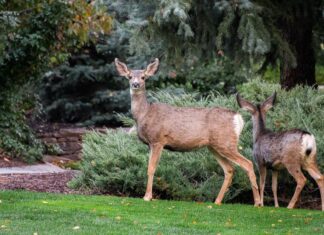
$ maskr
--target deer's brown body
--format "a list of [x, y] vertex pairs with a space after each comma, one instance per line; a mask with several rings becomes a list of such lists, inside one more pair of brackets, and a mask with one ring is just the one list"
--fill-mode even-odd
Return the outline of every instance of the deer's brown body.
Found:
[[267, 168], [275, 170], [280, 170], [286, 167], [284, 165], [295, 163], [303, 166], [307, 159], [312, 160], [316, 155], [316, 145], [308, 148], [302, 141], [306, 138], [313, 138], [311, 134], [305, 131], [298, 129], [286, 131], [276, 133], [274, 132], [268, 131], [259, 135], [254, 144], [253, 149], [253, 155], [256, 162], [258, 166]]
[[237, 95], [237, 100], [240, 106], [248, 111], [252, 114], [253, 130], [253, 156], [258, 166], [260, 175], [260, 187], [261, 203], [263, 206], [263, 198], [265, 183], [267, 169], [272, 169], [272, 188], [274, 196], [275, 206], [279, 207], [277, 196], [277, 183], [278, 171], [286, 168], [296, 181], [297, 184], [295, 192], [287, 208], [293, 208], [298, 200], [301, 191], [306, 183], [306, 179], [302, 172], [302, 169], [307, 171], [314, 178], [318, 185], [321, 193], [322, 206], [322, 210], [324, 210], [324, 178], [318, 169], [316, 161], [316, 155], [317, 151], [316, 146], [316, 142], [314, 136], [308, 132], [298, 129], [279, 132], [273, 132], [265, 127], [265, 117], [266, 113], [274, 104], [276, 93], [275, 93], [260, 105], [254, 105]]
[[[238, 136], [233, 131], [226, 133], [229, 125], [232, 125], [232, 128], [235, 129], [234, 122], [234, 116], [238, 114], [234, 112], [226, 109], [218, 108], [212, 108], [208, 109], [204, 108], [180, 108], [171, 106], [164, 104], [155, 103], [147, 105], [147, 110], [140, 110], [139, 113], [143, 112], [147, 114], [141, 119], [136, 119], [138, 137], [145, 143], [149, 144], [156, 143], [160, 143], [170, 149], [177, 151], [189, 151], [193, 149], [211, 145], [216, 146], [219, 148], [232, 148], [236, 149]], [[224, 135], [228, 137], [224, 140], [220, 141], [217, 139], [222, 139]], [[132, 116], [137, 116], [135, 111]], [[159, 126], [155, 124], [159, 122]], [[197, 133], [194, 135], [191, 133]]]
[[211, 151], [224, 170], [225, 178], [220, 191], [214, 203], [220, 204], [232, 180], [234, 169], [232, 163], [239, 165], [247, 172], [251, 183], [255, 202], [255, 206], [260, 204], [260, 199], [252, 162], [243, 157], [238, 151], [237, 148], [239, 137], [244, 124], [243, 120], [240, 114], [224, 108], [183, 108], [171, 106], [166, 104], [156, 103], [151, 104], [147, 102], [145, 88], [145, 80], [156, 72], [158, 65], [158, 60], [148, 66], [146, 70], [128, 70], [127, 66], [116, 59], [115, 62], [117, 70], [121, 76], [127, 77], [130, 81], [131, 93], [131, 106], [132, 114], [136, 122], [138, 135], [140, 139], [150, 147], [150, 155], [148, 167], [148, 181], [144, 200], [152, 200], [152, 190], [154, 174], [163, 149], [165, 148], [177, 151], [188, 151], [197, 148], [207, 146]]

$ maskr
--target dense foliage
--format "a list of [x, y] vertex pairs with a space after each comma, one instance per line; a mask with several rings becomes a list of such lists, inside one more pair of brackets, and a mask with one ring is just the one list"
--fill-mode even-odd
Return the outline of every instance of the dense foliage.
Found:
[[[289, 89], [297, 84], [314, 85], [315, 81], [315, 58], [314, 47], [320, 51], [320, 42], [323, 42], [323, 25], [324, 18], [322, 13], [323, 1], [318, 0], [304, 1], [300, 0], [287, 2], [277, 1], [248, 0], [232, 1], [225, 0], [219, 1], [200, 1], [180, 0], [170, 1], [160, 0], [149, 4], [137, 4], [136, 11], [148, 15], [140, 28], [135, 31], [131, 41], [131, 47], [136, 54], [153, 55], [164, 58], [169, 63], [176, 66], [180, 69], [184, 67], [196, 67], [202, 62], [208, 61], [216, 56], [220, 51], [241, 63], [257, 66], [261, 72], [270, 64], [276, 64], [279, 59], [280, 69], [280, 81], [283, 88]], [[312, 44], [314, 36], [317, 42]], [[144, 42], [139, 47], [137, 42]]]
[[[130, 108], [130, 99], [127, 80], [122, 79], [117, 76], [112, 62], [116, 57], [124, 59], [130, 57], [129, 45], [129, 41], [132, 34], [132, 27], [140, 27], [135, 22], [131, 25], [129, 18], [135, 10], [129, 7], [128, 1], [118, 1], [108, 0], [104, 2], [110, 14], [114, 15], [113, 27], [109, 36], [102, 35], [97, 42], [86, 45], [78, 51], [72, 54], [68, 61], [64, 64], [50, 71], [44, 77], [40, 89], [40, 95], [44, 112], [48, 121], [76, 123], [79, 125], [91, 126], [96, 125], [104, 125], [108, 126], [120, 124], [115, 112], [123, 113], [127, 113]], [[143, 19], [136, 16], [137, 22], [141, 22]], [[133, 62], [129, 65], [133, 67]]]
[[[236, 92], [235, 86], [249, 79], [257, 71], [267, 71], [265, 77], [279, 82], [281, 72], [277, 64], [278, 57], [291, 67], [296, 65], [296, 51], [283, 36], [279, 23], [281, 19], [286, 19], [285, 12], [280, 11], [281, 3], [268, 4], [262, 1], [243, 0], [234, 2], [230, 1], [152, 1], [104, 0], [103, 2], [114, 17], [114, 24], [113, 29], [109, 37], [101, 37], [98, 43], [87, 46], [73, 55], [66, 64], [53, 70], [44, 78], [40, 94], [45, 113], [50, 121], [67, 122], [90, 126], [95, 125], [120, 125], [115, 112], [127, 113], [129, 109], [129, 95], [127, 91], [127, 82], [117, 77], [112, 64], [114, 58], [117, 57], [128, 64], [130, 68], [144, 68], [152, 58], [157, 57], [161, 60], [160, 73], [155, 77], [150, 79], [149, 88], [156, 89], [182, 88], [187, 91], [201, 92], [203, 96], [210, 91], [216, 91], [223, 94]], [[317, 27], [315, 32], [316, 40], [315, 46], [319, 52], [318, 46], [323, 39], [321, 35], [322, 27]], [[293, 14], [299, 4], [287, 3], [291, 8], [289, 13]], [[269, 64], [274, 65], [276, 73], [268, 73], [273, 70], [266, 69]], [[298, 73], [300, 77], [305, 77], [302, 73]]]
[[[83, 149], [83, 158], [81, 166], [82, 172], [73, 182], [74, 187], [91, 189], [96, 192], [138, 196], [142, 196], [145, 190], [147, 161], [149, 149], [136, 139], [136, 135], [129, 135], [121, 130], [102, 134], [94, 132], [87, 135], [84, 140]], [[157, 169], [154, 186], [154, 193], [159, 197], [186, 200], [214, 200], [223, 180], [223, 171], [206, 148], [192, 152], [182, 153], [164, 151]], [[267, 121], [268, 127], [274, 130], [279, 130], [293, 128], [301, 128], [314, 134], [317, 141], [319, 166], [322, 171], [324, 170], [324, 133], [323, 122], [320, 117], [324, 117], [324, 94], [309, 88], [298, 87], [289, 92], [281, 90], [279, 85], [270, 84], [255, 80], [245, 84], [239, 89], [242, 96], [249, 100], [256, 101], [262, 101], [277, 89], [278, 95], [278, 102], [273, 110], [269, 111]], [[159, 92], [153, 94], [155, 100], [178, 106], [210, 107], [219, 106], [225, 107], [235, 110], [239, 110], [234, 96], [227, 97], [210, 95], [209, 97], [197, 99], [197, 94], [186, 94], [174, 96], [166, 92]], [[238, 195], [247, 197], [250, 186], [247, 178], [242, 170], [238, 168], [234, 177], [233, 184], [226, 196], [226, 200], [233, 199]], [[241, 136], [239, 148], [243, 155], [251, 159], [252, 153], [252, 126], [250, 114], [242, 111], [246, 124]], [[291, 195], [295, 183], [291, 177], [279, 177], [279, 195], [286, 194]], [[312, 181], [308, 181], [307, 189], [313, 189], [317, 185]]]
[[39, 158], [41, 153], [40, 145], [35, 139], [32, 132], [26, 124], [25, 116], [30, 109], [34, 106], [33, 102], [34, 98], [34, 87], [44, 71], [51, 67], [61, 63], [68, 57], [70, 52], [83, 45], [90, 40], [96, 40], [99, 33], [109, 32], [111, 25], [111, 19], [106, 13], [95, 6], [80, 0], [72, 1], [32, 0], [25, 1], [13, 0], [8, 1], [0, 0], [0, 23], [1, 27], [0, 36], [0, 76], [1, 80], [0, 87], [0, 148], [15, 156], [21, 156], [30, 161]]
[[[95, 44], [90, 44], [73, 54], [65, 64], [48, 72], [44, 78], [40, 90], [40, 95], [44, 111], [49, 121], [68, 122], [86, 126], [101, 125], [111, 126], [120, 124], [117, 117], [116, 113], [127, 113], [130, 108], [130, 101], [127, 80], [117, 76], [112, 62], [116, 56], [126, 62], [130, 68], [144, 68], [153, 56], [159, 56], [154, 52], [158, 45], [152, 45], [151, 52], [139, 53], [149, 46], [146, 42], [141, 40], [138, 30], [142, 28], [152, 10], [152, 3], [140, 1], [118, 1], [106, 0], [105, 3], [110, 14], [114, 15], [113, 29], [109, 36], [103, 37]], [[161, 63], [161, 72], [155, 77], [151, 78], [148, 87], [154, 89], [182, 88], [188, 91], [200, 92], [205, 96], [210, 90], [222, 93], [235, 93], [235, 86], [247, 80], [250, 76], [251, 70], [245, 70], [238, 62], [230, 60], [220, 53], [216, 58], [202, 61], [199, 66], [178, 68], [169, 64], [166, 57]]]

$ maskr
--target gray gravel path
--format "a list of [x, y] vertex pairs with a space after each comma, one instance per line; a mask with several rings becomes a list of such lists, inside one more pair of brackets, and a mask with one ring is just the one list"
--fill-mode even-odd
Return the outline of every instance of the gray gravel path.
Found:
[[8, 167], [0, 168], [0, 175], [7, 174], [35, 174], [54, 173], [58, 173], [67, 171], [55, 165], [48, 163], [44, 163], [46, 164], [41, 164], [25, 166], [17, 167]]

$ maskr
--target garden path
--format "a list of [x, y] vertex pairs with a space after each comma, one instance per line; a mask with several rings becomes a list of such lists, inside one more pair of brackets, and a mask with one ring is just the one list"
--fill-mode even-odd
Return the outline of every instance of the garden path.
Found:
[[59, 167], [50, 163], [43, 163], [45, 164], [30, 165], [14, 167], [6, 167], [0, 168], [0, 175], [3, 174], [35, 174], [54, 173], [65, 172], [66, 170]]

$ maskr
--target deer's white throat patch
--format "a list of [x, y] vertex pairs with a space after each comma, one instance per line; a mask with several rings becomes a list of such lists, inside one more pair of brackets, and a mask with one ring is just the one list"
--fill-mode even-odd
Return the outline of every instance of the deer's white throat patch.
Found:
[[136, 89], [130, 88], [130, 93], [131, 95], [136, 94], [137, 95], [142, 94], [145, 92], [141, 89]]
[[244, 121], [241, 115], [240, 114], [236, 114], [236, 116], [235, 114], [233, 120], [234, 126], [234, 130], [237, 136], [238, 137], [239, 137], [241, 133], [244, 126]]

